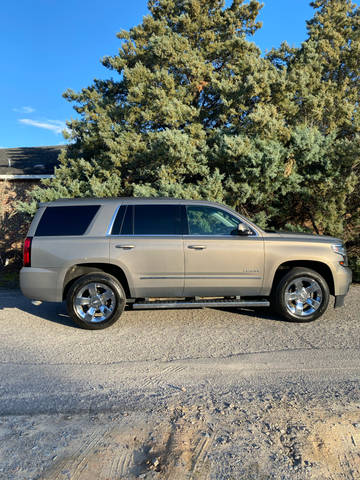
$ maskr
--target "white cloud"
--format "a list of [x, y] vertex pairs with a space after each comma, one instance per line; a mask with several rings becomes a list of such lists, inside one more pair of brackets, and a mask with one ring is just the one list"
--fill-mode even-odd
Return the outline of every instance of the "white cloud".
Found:
[[13, 111], [18, 113], [22, 113], [29, 114], [35, 112], [35, 109], [33, 107], [27, 106], [22, 106], [24, 107], [17, 108], [13, 108]]
[[66, 125], [65, 122], [57, 120], [53, 120], [39, 121], [31, 119], [25, 118], [21, 118], [23, 119], [19, 119], [19, 122], [23, 124], [33, 126], [39, 128], [46, 129], [52, 131], [56, 134], [60, 134], [62, 131], [66, 129]]

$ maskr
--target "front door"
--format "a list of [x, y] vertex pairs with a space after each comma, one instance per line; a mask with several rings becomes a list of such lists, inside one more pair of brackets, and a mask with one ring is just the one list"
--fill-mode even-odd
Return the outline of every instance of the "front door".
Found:
[[148, 297], [178, 297], [183, 294], [184, 282], [184, 256], [180, 222], [180, 206], [175, 204], [137, 204], [122, 206], [115, 221], [110, 240], [110, 262], [118, 265], [124, 270], [129, 280], [132, 296], [137, 298]]
[[185, 272], [185, 283], [184, 296], [242, 296], [259, 294], [263, 282], [264, 268], [264, 246], [262, 237], [255, 232], [250, 236], [242, 236], [238, 234], [238, 225], [243, 221], [224, 209], [210, 206], [194, 205], [189, 205], [185, 207], [188, 226], [188, 235], [184, 236]]

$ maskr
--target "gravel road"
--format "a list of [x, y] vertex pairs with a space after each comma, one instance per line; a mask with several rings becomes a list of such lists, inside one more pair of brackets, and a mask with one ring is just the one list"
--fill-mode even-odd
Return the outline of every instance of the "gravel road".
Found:
[[126, 311], [118, 323], [105, 331], [87, 331], [77, 328], [68, 317], [63, 304], [43, 304], [35, 307], [17, 291], [0, 290], [1, 359], [0, 365], [0, 479], [42, 479], [101, 480], [142, 478], [195, 479], [329, 478], [334, 479], [360, 478], [360, 355], [359, 314], [360, 286], [354, 285], [351, 290], [344, 308], [336, 311], [330, 308], [324, 317], [311, 324], [295, 324], [284, 322], [267, 310], [214, 309], [165, 311]]

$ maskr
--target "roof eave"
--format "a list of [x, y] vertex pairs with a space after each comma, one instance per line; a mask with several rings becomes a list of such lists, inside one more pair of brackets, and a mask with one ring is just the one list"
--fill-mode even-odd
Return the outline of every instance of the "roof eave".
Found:
[[54, 178], [54, 174], [2, 174], [4, 175], [0, 175], [0, 180], [37, 180], [50, 178]]

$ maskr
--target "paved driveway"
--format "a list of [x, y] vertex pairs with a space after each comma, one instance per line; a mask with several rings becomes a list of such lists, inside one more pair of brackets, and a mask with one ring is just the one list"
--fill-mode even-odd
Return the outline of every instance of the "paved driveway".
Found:
[[337, 310], [330, 308], [324, 317], [314, 323], [306, 324], [294, 324], [282, 321], [267, 310], [222, 310], [218, 309], [154, 311], [126, 311], [118, 323], [109, 329], [101, 331], [87, 331], [77, 328], [66, 314], [65, 305], [45, 303], [35, 307], [17, 291], [0, 291], [0, 304], [1, 346], [0, 353], [0, 413], [29, 413], [51, 411], [97, 410], [134, 401], [138, 406], [153, 390], [165, 397], [183, 389], [202, 388], [210, 382], [215, 385], [230, 384], [263, 385], [267, 382], [283, 382], [305, 375], [310, 382], [317, 378], [334, 380], [338, 378], [358, 379], [360, 371], [360, 337], [359, 333], [360, 311], [359, 307], [360, 287], [356, 285], [351, 288], [345, 308]]
[[360, 286], [352, 286], [345, 308], [335, 311], [330, 308], [324, 317], [312, 324], [293, 324], [282, 321], [267, 311], [205, 309], [195, 310], [125, 312], [120, 321], [111, 328], [103, 331], [87, 331], [77, 328], [67, 316], [64, 305], [45, 304], [35, 307], [17, 291], [0, 291], [0, 479], [27, 480], [31, 479], [54, 480], [176, 479], [223, 480], [233, 478], [282, 478], [286, 480], [360, 478], [360, 361], [359, 308]]

